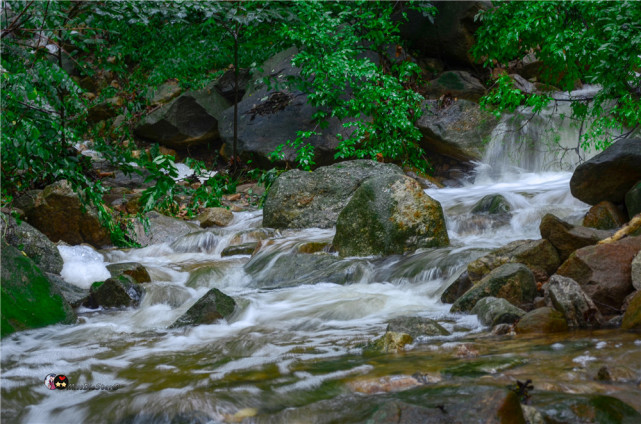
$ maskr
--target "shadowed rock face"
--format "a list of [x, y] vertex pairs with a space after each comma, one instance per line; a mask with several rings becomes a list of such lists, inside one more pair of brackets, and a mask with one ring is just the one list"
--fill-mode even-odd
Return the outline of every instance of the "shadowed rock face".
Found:
[[419, 248], [447, 246], [449, 242], [442, 209], [440, 203], [426, 195], [416, 181], [403, 175], [383, 175], [366, 180], [356, 191], [353, 197], [341, 212], [336, 223], [336, 233], [333, 244], [341, 256], [358, 256], [399, 254]]
[[620, 140], [599, 154], [577, 167], [570, 181], [570, 187], [572, 195], [580, 200], [589, 204], [594, 205], [602, 201], [607, 200], [617, 204], [623, 203], [627, 192], [641, 179], [641, 138], [625, 139]]
[[338, 163], [327, 167], [321, 167], [312, 172], [306, 172], [299, 170], [291, 170], [279, 176], [272, 186], [265, 201], [263, 213], [263, 226], [274, 228], [330, 228], [335, 225], [339, 214], [346, 205], [359, 186], [367, 179], [373, 176], [385, 174], [393, 174], [402, 175], [402, 171], [397, 165], [380, 163], [369, 160], [356, 160]]
[[566, 260], [572, 252], [580, 248], [595, 244], [604, 239], [609, 237], [614, 233], [611, 231], [601, 230], [579, 226], [574, 226], [562, 220], [551, 214], [546, 214], [542, 219], [540, 226], [540, 231], [542, 238], [550, 241], [557, 250], [562, 261]]

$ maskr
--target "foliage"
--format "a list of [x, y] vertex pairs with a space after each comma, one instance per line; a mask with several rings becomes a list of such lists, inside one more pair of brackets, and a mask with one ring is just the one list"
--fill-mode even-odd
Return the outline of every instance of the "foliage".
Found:
[[[382, 157], [391, 160], [404, 161], [423, 170], [427, 167], [423, 152], [418, 143], [421, 135], [415, 124], [420, 117], [423, 98], [409, 87], [419, 73], [418, 65], [408, 60], [398, 60], [389, 53], [390, 48], [399, 47], [398, 20], [392, 19], [395, 3], [357, 1], [353, 2], [297, 2], [292, 6], [299, 21], [282, 26], [283, 37], [293, 40], [300, 52], [293, 58], [293, 64], [301, 68], [300, 76], [292, 80], [300, 89], [308, 94], [308, 102], [318, 109], [313, 117], [318, 123], [316, 130], [299, 133], [294, 141], [288, 141], [289, 145], [298, 149], [298, 163], [304, 170], [313, 167], [312, 146], [304, 141], [326, 127], [330, 118], [340, 119], [346, 129], [338, 147], [337, 158], [371, 158]], [[282, 147], [275, 154], [282, 157]]]
[[[506, 2], [477, 15], [483, 24], [477, 33], [477, 42], [472, 52], [477, 59], [484, 60], [486, 66], [506, 65], [512, 60], [520, 60], [530, 53], [543, 63], [541, 74], [544, 81], [569, 92], [573, 90], [577, 81], [589, 84], [598, 84], [603, 88], [591, 98], [576, 98], [567, 100], [572, 102], [573, 117], [580, 120], [593, 120], [583, 140], [583, 147], [593, 144], [598, 148], [603, 148], [612, 141], [606, 137], [609, 129], [622, 131], [626, 128], [637, 128], [641, 123], [641, 4], [634, 1], [609, 2], [603, 1], [584, 2], [580, 1], [546, 2]], [[534, 107], [535, 113], [554, 100], [549, 96], [538, 94], [526, 94], [513, 87], [506, 78], [502, 78], [484, 100], [484, 104], [496, 106], [498, 111], [513, 111], [516, 106], [523, 104]]]

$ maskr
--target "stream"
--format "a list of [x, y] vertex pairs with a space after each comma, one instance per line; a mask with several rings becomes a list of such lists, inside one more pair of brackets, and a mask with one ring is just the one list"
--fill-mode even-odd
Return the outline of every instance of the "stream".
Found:
[[[80, 309], [77, 325], [59, 325], [17, 333], [2, 339], [2, 421], [16, 423], [72, 422], [113, 423], [192, 423], [223, 422], [290, 423], [365, 422], [379, 406], [394, 399], [434, 407], [453, 399], [473, 401], [492, 389], [531, 379], [534, 387], [533, 405], [563, 423], [575, 396], [599, 394], [616, 397], [641, 412], [641, 341], [638, 334], [616, 330], [580, 331], [552, 335], [494, 336], [473, 315], [451, 314], [439, 297], [468, 263], [490, 250], [520, 239], [538, 239], [541, 216], [548, 213], [578, 224], [588, 207], [569, 193], [570, 172], [503, 166], [487, 161], [457, 187], [425, 190], [443, 205], [451, 247], [421, 250], [402, 256], [339, 259], [328, 266], [298, 264], [301, 249], [310, 242], [331, 243], [335, 230], [314, 229], [270, 231], [261, 228], [262, 211], [237, 213], [230, 226], [187, 235], [169, 244], [158, 244], [139, 249], [95, 251], [87, 246], [60, 247], [65, 260], [64, 279], [84, 287], [106, 276], [105, 264], [132, 261], [143, 263], [152, 277], [139, 308], [100, 311]], [[452, 334], [418, 339], [403, 353], [363, 355], [363, 346], [384, 334], [387, 320], [406, 315], [434, 318]], [[235, 299], [238, 308], [228, 320], [209, 325], [172, 329], [167, 328], [204, 294], [214, 286]], [[502, 194], [511, 206], [511, 218], [501, 220], [471, 214], [474, 204], [488, 194]], [[42, 381], [49, 373], [65, 374], [73, 385], [102, 385], [109, 390], [48, 390]], [[268, 238], [256, 255], [220, 256], [225, 246]], [[594, 378], [605, 364], [614, 376], [610, 381], [598, 381]], [[418, 373], [422, 383], [409, 377]]]

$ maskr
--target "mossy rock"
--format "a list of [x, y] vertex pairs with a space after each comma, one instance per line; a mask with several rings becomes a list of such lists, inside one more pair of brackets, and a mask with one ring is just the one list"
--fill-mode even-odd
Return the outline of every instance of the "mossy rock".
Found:
[[552, 333], [568, 331], [568, 324], [562, 313], [549, 307], [542, 307], [529, 312], [521, 318], [516, 327], [517, 333]]
[[1, 338], [17, 331], [43, 327], [57, 323], [69, 324], [76, 322], [76, 316], [71, 307], [64, 299], [52, 286], [50, 282], [33, 261], [13, 246], [9, 245], [2, 241], [1, 294]]
[[451, 334], [437, 322], [428, 318], [406, 316], [392, 319], [388, 323], [387, 332], [404, 333], [409, 334], [414, 340], [418, 337], [441, 336], [446, 336]]
[[619, 399], [611, 396], [594, 394], [590, 395], [558, 393], [536, 393], [531, 400], [531, 404], [536, 407], [543, 417], [546, 423], [588, 423], [611, 424], [635, 424], [641, 422], [641, 414], [631, 406]]
[[403, 333], [399, 333], [391, 331], [387, 331], [383, 336], [371, 342], [363, 349], [363, 353], [367, 355], [372, 355], [382, 353], [390, 353], [403, 351], [405, 346], [412, 343], [413, 339], [409, 334]]
[[641, 289], [633, 295], [623, 316], [623, 319], [621, 327], [624, 329], [641, 329]]
[[134, 281], [129, 275], [124, 274], [114, 278], [110, 278], [102, 282], [96, 282], [92, 284], [90, 291], [89, 297], [83, 305], [86, 307], [95, 309], [100, 307], [107, 308], [120, 308], [134, 306], [138, 306], [144, 292], [142, 286]]
[[250, 242], [248, 243], [240, 244], [238, 245], [228, 246], [223, 249], [221, 253], [221, 257], [224, 257], [238, 255], [251, 255], [256, 249], [259, 245], [259, 242]]
[[481, 324], [493, 327], [499, 324], [512, 324], [517, 321], [527, 313], [504, 299], [493, 297], [486, 297], [479, 300], [472, 309], [471, 312], [477, 315]]
[[230, 297], [215, 288], [210, 290], [201, 298], [170, 326], [170, 328], [175, 328], [193, 325], [206, 324], [211, 324], [219, 320], [230, 316], [234, 311], [237, 303]]
[[107, 265], [107, 268], [111, 274], [112, 278], [116, 278], [121, 275], [127, 275], [131, 277], [135, 282], [140, 283], [146, 283], [151, 282], [151, 278], [146, 268], [142, 264], [135, 262], [126, 262], [122, 263], [119, 263]]
[[471, 212], [475, 214], [484, 213], [493, 215], [500, 214], [507, 214], [510, 212], [511, 208], [504, 196], [497, 194], [493, 195], [488, 195], [484, 197], [478, 202], [476, 203]]

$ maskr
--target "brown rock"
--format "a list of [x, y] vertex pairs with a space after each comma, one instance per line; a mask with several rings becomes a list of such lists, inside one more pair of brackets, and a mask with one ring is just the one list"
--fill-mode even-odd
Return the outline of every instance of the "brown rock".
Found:
[[631, 264], [634, 257], [641, 249], [641, 236], [636, 237], [628, 237], [611, 243], [585, 247], [577, 250], [565, 261], [557, 271], [559, 275], [571, 278], [580, 284], [582, 289], [594, 302], [603, 315], [618, 314], [626, 296], [633, 291], [631, 276]]
[[517, 333], [546, 333], [563, 332], [568, 330], [568, 326], [566, 321], [562, 314], [554, 309], [547, 307], [543, 307], [532, 311], [523, 316], [517, 324], [516, 329]]
[[206, 208], [197, 218], [200, 223], [201, 227], [204, 228], [215, 226], [219, 226], [223, 227], [228, 225], [233, 219], [233, 213], [225, 208]]
[[93, 207], [88, 207], [83, 212], [83, 207], [78, 196], [72, 189], [70, 184], [65, 180], [61, 180], [47, 187], [36, 195], [31, 204], [24, 210], [28, 222], [43, 233], [52, 241], [57, 242], [61, 240], [73, 245], [87, 243], [99, 248], [111, 244], [109, 232], [101, 224], [96, 211]]
[[611, 231], [600, 230], [579, 226], [574, 226], [551, 214], [546, 214], [542, 219], [540, 226], [540, 230], [542, 238], [546, 239], [552, 243], [559, 253], [560, 258], [563, 262], [569, 257], [571, 253], [580, 248], [596, 244], [600, 241], [612, 235]]
[[627, 220], [623, 213], [610, 201], [603, 201], [593, 206], [592, 206], [583, 219], [583, 224], [584, 226], [603, 230], [614, 229], [618, 228], [625, 224]]

